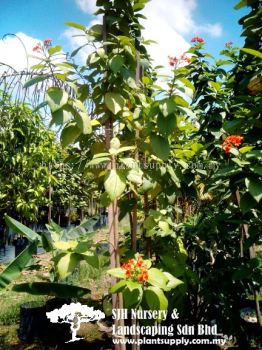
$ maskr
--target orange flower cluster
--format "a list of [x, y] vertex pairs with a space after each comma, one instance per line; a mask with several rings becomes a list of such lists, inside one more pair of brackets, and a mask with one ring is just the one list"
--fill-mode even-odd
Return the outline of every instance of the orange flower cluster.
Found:
[[243, 137], [238, 135], [231, 135], [227, 137], [226, 138], [222, 145], [222, 149], [226, 152], [224, 153], [229, 153], [232, 147], [233, 146], [237, 147], [240, 146], [243, 141]]
[[144, 262], [143, 258], [140, 256], [136, 259], [130, 259], [125, 263], [122, 265], [122, 269], [126, 270], [125, 271], [125, 274], [127, 278], [131, 278], [134, 281], [142, 282], [143, 283], [147, 281], [149, 277], [148, 274], [148, 269]]

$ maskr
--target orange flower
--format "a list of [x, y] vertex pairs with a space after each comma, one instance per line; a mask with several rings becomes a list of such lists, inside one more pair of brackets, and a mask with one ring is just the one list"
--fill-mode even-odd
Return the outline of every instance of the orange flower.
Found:
[[145, 282], [147, 281], [149, 276], [148, 277], [148, 272], [147, 270], [143, 270], [138, 276], [138, 281], [141, 282]]
[[142, 257], [140, 256], [136, 256], [136, 259], [129, 259], [126, 263], [122, 264], [121, 269], [125, 270], [125, 274], [126, 278], [130, 278], [131, 280], [140, 282], [145, 283], [148, 279], [148, 270]]
[[223, 142], [222, 147], [222, 149], [227, 153], [229, 153], [232, 147], [233, 146], [237, 147], [241, 145], [243, 141], [243, 137], [238, 135], [231, 135], [227, 137], [226, 138]]
[[141, 257], [139, 257], [137, 262], [136, 267], [141, 268], [143, 266], [144, 262], [143, 258]]

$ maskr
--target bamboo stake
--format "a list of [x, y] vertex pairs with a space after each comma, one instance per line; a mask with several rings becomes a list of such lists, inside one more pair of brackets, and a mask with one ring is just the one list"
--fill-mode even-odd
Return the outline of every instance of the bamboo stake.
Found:
[[[118, 247], [119, 243], [118, 215], [118, 203], [116, 198], [113, 202], [111, 202], [108, 208], [108, 214], [109, 236], [109, 242], [110, 264], [111, 268], [115, 268], [120, 266], [120, 260]], [[106, 122], [105, 129], [105, 137], [106, 147], [108, 151], [110, 147], [110, 142], [113, 136], [113, 121], [111, 116]], [[123, 308], [123, 298], [121, 293], [117, 293], [112, 295], [112, 309], [118, 309]], [[103, 41], [106, 42], [107, 38], [107, 34], [106, 15], [103, 18]], [[109, 170], [116, 169], [116, 162], [114, 157], [111, 159], [113, 160], [108, 163], [107, 168]], [[127, 345], [123, 344], [115, 344], [114, 346], [115, 350], [125, 350]], [[124, 320], [119, 320], [115, 319], [114, 322], [116, 329], [120, 326], [124, 326]], [[111, 279], [111, 285], [113, 285], [117, 282], [116, 278], [112, 276]], [[105, 51], [107, 51], [106, 45], [104, 47]]]

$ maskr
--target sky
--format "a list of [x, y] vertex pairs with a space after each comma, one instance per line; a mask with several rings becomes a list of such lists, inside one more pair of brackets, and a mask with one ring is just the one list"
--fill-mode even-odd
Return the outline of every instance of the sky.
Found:
[[[168, 65], [168, 55], [173, 56], [181, 54], [189, 48], [192, 36], [200, 36], [204, 38], [207, 51], [217, 58], [220, 50], [224, 48], [226, 42], [231, 41], [237, 46], [241, 47], [244, 39], [240, 37], [241, 27], [237, 21], [246, 13], [246, 9], [237, 11], [233, 8], [238, 0], [152, 0], [146, 6], [142, 13], [149, 19], [143, 22], [145, 29], [143, 34], [145, 38], [155, 40], [159, 44], [152, 44], [148, 49], [157, 65]], [[38, 42], [48, 38], [52, 39], [54, 45], [62, 45], [64, 52], [70, 52], [83, 42], [80, 37], [71, 37], [76, 34], [75, 30], [66, 26], [65, 22], [76, 22], [88, 26], [100, 20], [91, 15], [95, 10], [96, 0], [0, 0], [0, 61], [8, 64], [19, 70], [25, 69], [27, 64], [25, 51], [17, 38], [9, 35], [2, 39], [5, 34], [16, 34], [23, 42], [29, 55], [33, 54], [32, 49]], [[88, 55], [88, 51], [81, 51], [78, 60], [83, 63]], [[29, 58], [29, 66], [36, 63], [33, 58]]]

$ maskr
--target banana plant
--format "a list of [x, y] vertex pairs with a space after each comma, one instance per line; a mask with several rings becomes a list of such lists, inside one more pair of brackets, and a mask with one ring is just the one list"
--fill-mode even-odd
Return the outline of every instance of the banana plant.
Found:
[[17, 284], [12, 287], [14, 291], [40, 295], [51, 295], [59, 297], [80, 297], [89, 293], [89, 289], [65, 283], [66, 279], [72, 275], [81, 260], [85, 260], [92, 267], [98, 269], [105, 261], [104, 257], [98, 256], [95, 252], [95, 248], [91, 240], [94, 233], [91, 231], [98, 219], [94, 217], [88, 220], [84, 221], [77, 227], [66, 231], [52, 221], [47, 227], [49, 231], [40, 235], [11, 217], [6, 216], [5, 219], [8, 226], [18, 234], [26, 237], [30, 243], [6, 268], [0, 275], [0, 290], [7, 288], [10, 283], [19, 277], [22, 271], [29, 263], [38, 246], [42, 246], [46, 251], [52, 254], [53, 267], [50, 273], [50, 282], [33, 282]]

